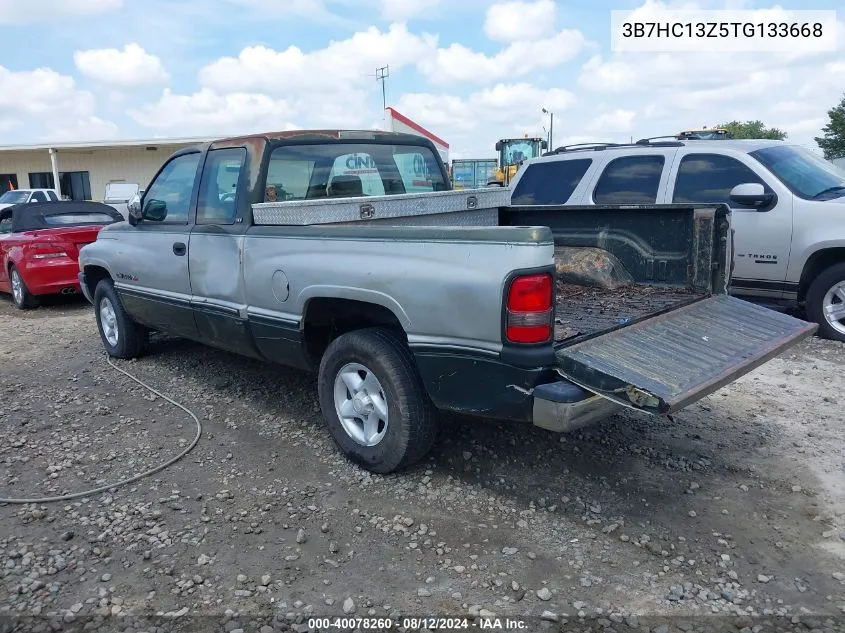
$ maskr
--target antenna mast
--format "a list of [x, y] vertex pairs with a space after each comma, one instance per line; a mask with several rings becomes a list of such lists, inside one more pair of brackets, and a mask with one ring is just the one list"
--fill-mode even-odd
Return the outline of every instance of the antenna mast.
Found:
[[382, 87], [383, 103], [383, 110], [386, 109], [386, 81], [389, 76], [389, 65], [385, 65], [387, 66], [376, 68], [376, 79], [381, 82]]

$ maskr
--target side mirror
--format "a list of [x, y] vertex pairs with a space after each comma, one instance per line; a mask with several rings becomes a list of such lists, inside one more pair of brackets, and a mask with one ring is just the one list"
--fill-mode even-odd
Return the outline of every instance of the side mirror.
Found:
[[502, 150], [503, 145], [502, 141], [498, 141], [495, 146], [495, 149], [497, 152]]
[[775, 198], [774, 192], [766, 192], [762, 184], [758, 183], [743, 183], [735, 186], [730, 192], [729, 198], [732, 203], [742, 206], [755, 207], [759, 209], [763, 209], [769, 206]]
[[127, 221], [134, 226], [138, 224], [142, 219], [141, 206], [141, 196], [136, 193], [129, 201], [127, 204]]
[[541, 146], [541, 150], [545, 150], [548, 149], [548, 143], [546, 140], [542, 140], [540, 146]]
[[143, 218], [155, 221], [162, 221], [166, 218], [167, 212], [167, 205], [164, 200], [151, 199], [145, 203], [143, 211]]

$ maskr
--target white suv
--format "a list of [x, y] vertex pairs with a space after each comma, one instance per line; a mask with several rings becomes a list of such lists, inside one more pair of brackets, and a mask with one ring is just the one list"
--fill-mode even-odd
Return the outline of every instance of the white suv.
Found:
[[820, 335], [845, 342], [845, 172], [807, 149], [781, 141], [761, 140], [685, 140], [657, 141], [646, 139], [632, 144], [588, 144], [560, 148], [540, 157], [525, 162], [512, 183], [512, 205], [601, 205], [675, 203], [725, 203], [731, 207], [735, 257], [731, 293], [774, 306], [803, 305], [809, 319], [819, 324]]

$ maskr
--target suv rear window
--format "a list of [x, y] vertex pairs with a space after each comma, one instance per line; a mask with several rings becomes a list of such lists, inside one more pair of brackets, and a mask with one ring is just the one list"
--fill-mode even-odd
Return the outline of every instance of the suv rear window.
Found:
[[284, 145], [273, 150], [268, 167], [265, 195], [265, 202], [297, 200], [331, 197], [350, 197], [440, 191], [448, 189], [439, 164], [431, 149], [423, 146], [374, 143], [328, 143], [330, 144]]
[[595, 204], [656, 204], [661, 175], [665, 158], [661, 155], [642, 155], [617, 158], [611, 161], [602, 174], [595, 188], [593, 196]]
[[526, 170], [520, 179], [512, 195], [512, 205], [562, 205], [567, 202], [592, 163], [592, 159], [578, 159], [536, 163], [527, 165]]

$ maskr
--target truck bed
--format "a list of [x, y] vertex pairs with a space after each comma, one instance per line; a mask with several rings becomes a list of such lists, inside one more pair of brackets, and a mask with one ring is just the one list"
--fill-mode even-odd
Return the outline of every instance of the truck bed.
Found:
[[558, 281], [556, 289], [555, 342], [559, 342], [587, 336], [619, 327], [628, 322], [637, 320], [692, 301], [702, 296], [684, 288], [648, 285], [644, 284], [632, 284], [611, 289], [570, 284]]

